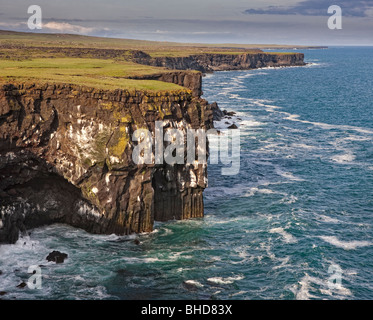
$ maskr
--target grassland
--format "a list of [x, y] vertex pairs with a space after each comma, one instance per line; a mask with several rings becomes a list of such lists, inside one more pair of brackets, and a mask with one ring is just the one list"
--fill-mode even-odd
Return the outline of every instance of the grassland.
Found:
[[[90, 86], [102, 89], [114, 89], [119, 88], [145, 90], [150, 91], [179, 90], [184, 88], [174, 84], [151, 80], [138, 80], [128, 79], [134, 76], [157, 74], [168, 71], [165, 69], [137, 64], [132, 61], [132, 51], [141, 50], [153, 57], [185, 57], [193, 54], [212, 53], [220, 53], [239, 54], [251, 52], [261, 52], [259, 45], [235, 45], [231, 44], [213, 45], [147, 41], [135, 40], [91, 37], [78, 35], [56, 34], [23, 33], [7, 31], [0, 31], [0, 82], [20, 81], [25, 82], [43, 82], [67, 83]], [[283, 48], [284, 46], [266, 45], [261, 48]]]
[[265, 44], [211, 44], [189, 43], [164, 42], [140, 40], [94, 37], [68, 34], [47, 34], [39, 33], [35, 34], [22, 32], [0, 31], [0, 46], [5, 44], [22, 45], [29, 47], [49, 46], [58, 47], [103, 48], [133, 50], [143, 50], [152, 55], [161, 56], [176, 56], [210, 52], [212, 53], [223, 52], [231, 52], [241, 53], [244, 51], [253, 51], [271, 49], [288, 49], [318, 48], [316, 47], [291, 45]]
[[16, 81], [45, 83], [49, 82], [66, 83], [89, 86], [101, 89], [111, 89], [120, 88], [144, 90], [149, 91], [169, 91], [182, 89], [182, 87], [169, 83], [151, 80], [133, 80], [127, 78], [138, 75], [146, 75], [164, 71], [165, 69], [145, 66], [126, 61], [121, 61], [97, 59], [75, 58], [56, 58], [42, 59], [41, 58], [26, 60], [0, 60], [0, 78], [3, 82]]

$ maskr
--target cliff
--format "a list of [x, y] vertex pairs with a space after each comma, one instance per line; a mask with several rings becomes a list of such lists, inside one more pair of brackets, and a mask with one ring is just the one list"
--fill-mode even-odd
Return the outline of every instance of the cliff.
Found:
[[202, 94], [202, 75], [200, 72], [182, 71], [178, 71], [174, 70], [174, 71], [151, 74], [151, 75], [132, 76], [130, 79], [139, 80], [155, 80], [164, 82], [173, 83], [187, 88], [191, 90], [194, 97], [200, 97]]
[[168, 128], [178, 128], [184, 130], [188, 128], [212, 128], [212, 110], [203, 99], [194, 98], [190, 90], [163, 93], [131, 92], [123, 90], [108, 91], [70, 85], [6, 84], [0, 90], [0, 242], [14, 243], [18, 238], [19, 231], [56, 222], [67, 223], [93, 233], [126, 234], [152, 231], [154, 220], [184, 219], [203, 216], [203, 190], [206, 186], [206, 166], [168, 165], [136, 165], [132, 160], [133, 143], [129, 137], [136, 128], [147, 128], [154, 132], [154, 122], [162, 119]]
[[226, 53], [222, 54], [214, 53], [207, 53], [196, 55], [192, 55], [185, 57], [152, 57], [148, 55], [138, 55], [132, 59], [137, 63], [159, 67], [165, 67], [169, 69], [184, 70], [197, 70], [203, 72], [208, 72], [228, 70], [246, 70], [267, 67], [304, 66], [304, 53], [270, 53], [258, 52], [256, 53], [230, 54]]
[[[279, 53], [275, 54], [262, 52], [239, 54], [226, 54], [206, 53], [198, 55], [192, 55], [185, 57], [153, 57], [143, 52], [137, 52], [132, 57], [132, 61], [141, 64], [157, 67], [164, 67], [173, 71], [130, 77], [130, 79], [144, 80], [155, 80], [177, 84], [190, 89], [195, 97], [200, 97], [202, 94], [202, 73], [217, 71], [232, 70], [247, 70], [268, 67], [304, 66], [304, 53]], [[187, 70], [194, 70], [199, 72], [185, 71]]]
[[[143, 127], [154, 133], [155, 121], [163, 121], [166, 131], [175, 128], [183, 130], [213, 127], [213, 112], [221, 112], [215, 104], [210, 105], [200, 97], [202, 93], [202, 72], [300, 65], [304, 65], [302, 54], [247, 53], [243, 54], [207, 53], [182, 57], [153, 57], [141, 51], [126, 52], [66, 50], [66, 53], [51, 48], [46, 53], [68, 55], [70, 60], [59, 60], [49, 55], [46, 59], [3, 61], [0, 77], [9, 79], [2, 82], [0, 89], [0, 243], [13, 243], [19, 238], [19, 233], [31, 228], [56, 222], [69, 224], [97, 234], [126, 234], [152, 231], [154, 222], [203, 216], [203, 191], [207, 186], [207, 167], [201, 164], [185, 165], [136, 165], [131, 156], [135, 146], [131, 139], [133, 131]], [[111, 59], [118, 58], [125, 60], [112, 60], [102, 59], [108, 52]], [[24, 74], [40, 81], [32, 84]], [[114, 86], [128, 89], [110, 90]], [[85, 55], [99, 55], [89, 59]], [[66, 80], [76, 84], [62, 84]], [[44, 54], [37, 48], [38, 55]]]

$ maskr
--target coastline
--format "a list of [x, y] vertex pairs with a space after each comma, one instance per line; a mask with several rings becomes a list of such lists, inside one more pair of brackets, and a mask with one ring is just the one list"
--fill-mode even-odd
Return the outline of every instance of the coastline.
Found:
[[13, 84], [3, 85], [1, 92], [1, 113], [5, 120], [0, 127], [2, 139], [0, 151], [1, 161], [1, 218], [0, 243], [15, 243], [20, 233], [39, 226], [61, 222], [99, 234], [126, 234], [152, 232], [154, 221], [181, 220], [204, 216], [203, 192], [207, 185], [207, 167], [200, 165], [193, 167], [186, 165], [135, 165], [131, 157], [134, 144], [129, 137], [139, 126], [153, 131], [155, 121], [160, 120], [168, 122], [170, 127], [185, 130], [189, 129], [213, 129], [213, 113], [219, 108], [202, 99], [202, 73], [226, 70], [249, 70], [264, 67], [281, 67], [304, 66], [304, 53], [284, 53], [203, 54], [186, 57], [169, 57], [153, 58], [143, 52], [134, 54], [134, 62], [163, 68], [163, 72], [129, 77], [134, 81], [160, 81], [178, 85], [182, 89], [170, 92], [135, 90], [136, 91], [98, 89], [70, 84], [46, 83]]

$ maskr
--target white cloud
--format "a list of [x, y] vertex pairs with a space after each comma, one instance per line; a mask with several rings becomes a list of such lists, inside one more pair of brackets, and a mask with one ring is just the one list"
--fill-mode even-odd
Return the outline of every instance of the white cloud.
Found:
[[0, 22], [0, 27], [11, 28], [17, 28], [22, 27], [27, 25], [27, 23], [23, 22], [9, 23], [11, 22]]
[[69, 23], [63, 22], [54, 22], [52, 21], [45, 24], [43, 24], [43, 29], [45, 28], [50, 30], [53, 31], [57, 31], [63, 33], [72, 33], [87, 34], [91, 33], [96, 30], [95, 28], [85, 27], [78, 25], [74, 25]]
[[217, 31], [218, 32], [200, 31], [175, 31], [161, 30], [160, 30], [153, 31], [146, 31], [134, 32], [132, 33], [147, 34], [171, 34], [169, 35], [176, 34], [174, 35], [181, 34], [202, 35], [214, 35], [227, 34], [231, 34], [231, 32]]
[[369, 8], [371, 9], [367, 9], [365, 12], [366, 17], [372, 18], [373, 16], [373, 8]]

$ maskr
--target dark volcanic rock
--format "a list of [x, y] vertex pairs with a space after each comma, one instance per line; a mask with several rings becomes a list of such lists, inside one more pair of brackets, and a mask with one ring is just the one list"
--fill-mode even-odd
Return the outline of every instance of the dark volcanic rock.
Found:
[[165, 72], [158, 74], [154, 74], [141, 76], [137, 76], [129, 77], [130, 79], [143, 80], [154, 80], [172, 83], [185, 87], [191, 90], [194, 97], [200, 97], [202, 94], [202, 73], [193, 71], [174, 71], [170, 72]]
[[195, 165], [149, 165], [135, 164], [132, 159], [132, 153], [136, 144], [131, 139], [133, 132], [140, 127], [154, 132], [155, 121], [162, 121], [168, 125], [166, 130], [180, 128], [186, 136], [187, 129], [210, 129], [213, 125], [211, 106], [204, 100], [196, 97], [188, 90], [172, 92], [130, 92], [123, 90], [109, 91], [71, 85], [8, 84], [0, 86], [0, 243], [15, 243], [20, 233], [32, 228], [53, 223], [66, 223], [92, 233], [120, 235], [153, 231], [154, 220], [184, 219], [203, 216], [203, 202], [202, 195], [206, 185], [207, 168], [201, 164]]
[[238, 129], [237, 125], [233, 124], [232, 125], [227, 128], [229, 129]]
[[186, 281], [183, 282], [183, 287], [189, 291], [197, 291], [198, 289], [198, 287], [194, 284], [190, 282]]
[[20, 284], [15, 287], [20, 288], [21, 288], [21, 289], [26, 287], [27, 285], [25, 282], [21, 282]]
[[220, 121], [224, 116], [225, 115], [223, 111], [221, 110], [216, 102], [215, 102], [211, 104], [210, 104], [213, 115], [213, 120], [216, 121]]
[[115, 272], [119, 275], [128, 277], [133, 276], [133, 272], [127, 269], [122, 268], [122, 269], [115, 270], [117, 271]]
[[8, 293], [5, 291], [0, 291], [0, 296], [3, 296]]
[[46, 260], [50, 262], [63, 263], [64, 261], [68, 256], [67, 254], [59, 252], [60, 251], [52, 251], [46, 258]]
[[230, 70], [246, 70], [267, 67], [304, 66], [304, 53], [281, 54], [260, 52], [257, 53], [227, 54], [219, 54], [213, 53], [209, 54], [191, 55], [187, 57], [157, 57], [143, 56], [138, 58], [134, 58], [134, 61], [138, 63], [160, 67], [165, 67], [170, 69], [185, 70], [197, 70], [203, 72], [203, 73], [215, 71]]
[[223, 112], [225, 116], [231, 117], [235, 115], [237, 114], [234, 112], [229, 112], [225, 110]]

